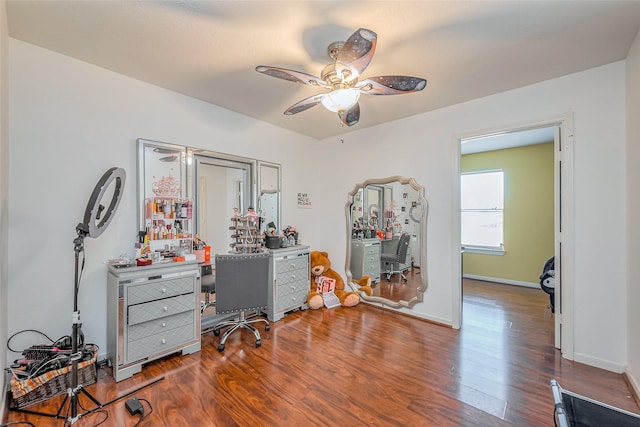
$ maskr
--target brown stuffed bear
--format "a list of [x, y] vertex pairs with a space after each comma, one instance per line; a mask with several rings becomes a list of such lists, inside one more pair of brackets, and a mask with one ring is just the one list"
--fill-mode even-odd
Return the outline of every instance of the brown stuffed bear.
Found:
[[358, 290], [365, 293], [367, 296], [371, 296], [373, 292], [371, 285], [371, 280], [370, 276], [364, 276], [357, 280], [353, 279], [352, 282], [358, 286]]
[[360, 301], [360, 297], [357, 293], [344, 291], [345, 287], [342, 277], [335, 271], [331, 268], [331, 264], [327, 252], [313, 251], [310, 254], [310, 269], [311, 271], [310, 286], [307, 303], [310, 309], [318, 309], [323, 307], [324, 303], [321, 294], [317, 292], [318, 280], [323, 277], [335, 280], [335, 288], [334, 292], [343, 306], [349, 307], [357, 305]]

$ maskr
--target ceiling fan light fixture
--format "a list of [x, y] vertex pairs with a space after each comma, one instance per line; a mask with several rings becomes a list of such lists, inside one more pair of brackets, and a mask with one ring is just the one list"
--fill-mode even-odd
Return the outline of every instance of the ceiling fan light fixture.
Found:
[[360, 95], [360, 91], [353, 88], [349, 88], [345, 89], [337, 89], [325, 95], [321, 101], [324, 107], [330, 111], [334, 112], [347, 111], [358, 102]]

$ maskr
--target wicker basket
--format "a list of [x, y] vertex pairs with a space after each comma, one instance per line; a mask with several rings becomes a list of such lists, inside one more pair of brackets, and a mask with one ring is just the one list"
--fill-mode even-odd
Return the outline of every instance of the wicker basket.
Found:
[[[10, 409], [21, 409], [67, 392], [72, 387], [72, 368], [70, 364], [69, 366], [63, 368], [49, 371], [37, 377], [25, 380], [19, 380], [12, 377], [10, 383], [12, 398], [10, 404]], [[98, 346], [88, 346], [93, 352], [93, 356], [91, 359], [84, 361], [78, 363], [78, 384], [84, 386], [92, 384], [96, 382], [97, 376], [96, 362], [98, 353]]]

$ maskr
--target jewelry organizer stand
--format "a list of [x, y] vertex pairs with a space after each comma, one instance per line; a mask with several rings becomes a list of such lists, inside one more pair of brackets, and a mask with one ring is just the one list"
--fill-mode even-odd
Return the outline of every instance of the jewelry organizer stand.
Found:
[[264, 241], [265, 237], [264, 234], [260, 234], [256, 218], [251, 216], [236, 216], [231, 219], [232, 223], [229, 229], [232, 230], [232, 236], [233, 242], [230, 244], [232, 253], [255, 253], [262, 252], [265, 246]]

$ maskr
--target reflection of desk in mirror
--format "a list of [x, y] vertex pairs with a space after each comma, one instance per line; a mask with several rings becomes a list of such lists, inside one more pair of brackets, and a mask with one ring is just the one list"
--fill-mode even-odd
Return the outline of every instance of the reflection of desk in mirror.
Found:
[[[381, 240], [381, 253], [396, 253], [398, 245], [399, 240], [399, 236], [393, 236], [393, 239], [387, 239]], [[406, 260], [405, 263], [399, 263], [399, 270], [403, 271], [403, 272], [411, 268], [411, 257], [412, 259], [411, 250], [411, 246], [409, 246], [407, 250]], [[384, 265], [379, 268], [383, 269]]]
[[351, 251], [350, 268], [353, 279], [357, 280], [364, 276], [370, 276], [372, 283], [379, 282], [380, 278], [380, 256], [381, 252], [379, 239], [377, 237], [373, 238], [357, 239], [352, 239], [351, 244]]

